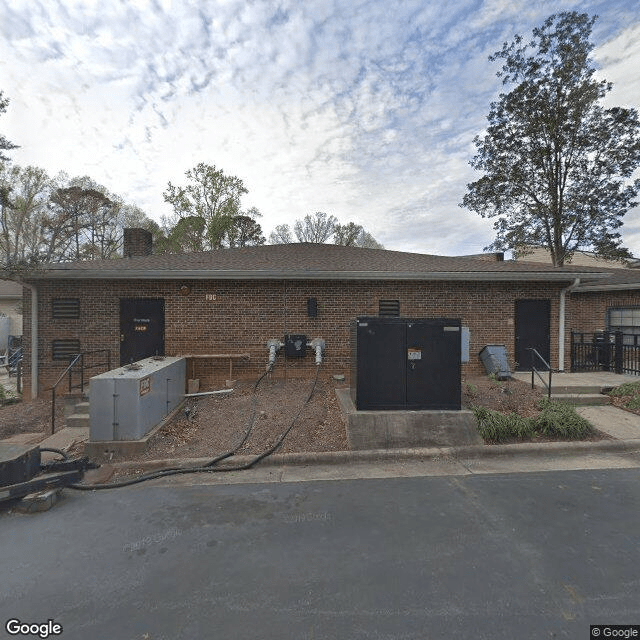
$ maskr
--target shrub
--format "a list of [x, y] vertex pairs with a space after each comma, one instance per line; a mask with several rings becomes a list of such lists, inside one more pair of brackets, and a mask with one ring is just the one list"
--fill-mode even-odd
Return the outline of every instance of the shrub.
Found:
[[540, 434], [550, 437], [555, 437], [573, 439], [583, 439], [594, 431], [589, 422], [577, 414], [573, 406], [562, 402], [543, 400], [540, 405], [541, 410], [537, 418], [526, 418], [514, 413], [505, 414], [482, 407], [472, 407], [473, 412], [478, 424], [478, 432], [485, 442], [492, 443], [498, 443], [513, 439], [525, 439]]
[[635, 396], [640, 394], [640, 382], [635, 382], [631, 383], [626, 383], [619, 386], [609, 391], [609, 395], [618, 397], [623, 396]]
[[485, 442], [496, 443], [515, 438], [524, 438], [532, 436], [535, 432], [531, 419], [525, 418], [515, 413], [505, 414], [482, 407], [473, 407], [473, 412], [478, 424], [478, 432]]
[[585, 419], [577, 414], [573, 406], [563, 402], [545, 400], [541, 401], [541, 411], [534, 421], [536, 431], [546, 436], [553, 437], [559, 437], [573, 439], [581, 439], [592, 433], [593, 429], [590, 423]]

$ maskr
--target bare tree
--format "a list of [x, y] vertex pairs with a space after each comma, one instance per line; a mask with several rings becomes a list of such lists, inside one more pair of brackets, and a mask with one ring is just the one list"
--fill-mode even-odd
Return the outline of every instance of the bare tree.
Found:
[[325, 212], [314, 212], [316, 213], [306, 215], [303, 220], [296, 220], [294, 227], [295, 234], [299, 242], [305, 242], [322, 244], [326, 243], [333, 235], [338, 222], [335, 216], [326, 214]]
[[293, 236], [290, 228], [288, 224], [282, 224], [276, 226], [269, 236], [269, 243], [273, 245], [278, 244], [289, 244], [293, 242]]

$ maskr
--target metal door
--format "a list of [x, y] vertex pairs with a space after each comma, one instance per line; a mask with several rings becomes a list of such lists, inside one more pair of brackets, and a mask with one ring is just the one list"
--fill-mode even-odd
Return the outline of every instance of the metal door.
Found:
[[405, 336], [406, 329], [403, 321], [395, 322], [388, 319], [362, 318], [357, 321], [357, 403], [359, 408], [374, 409], [378, 407], [391, 408], [401, 408], [405, 405], [406, 389]]
[[535, 348], [546, 361], [550, 364], [550, 300], [517, 300], [515, 304], [515, 349], [516, 371], [531, 370], [531, 352], [527, 349]]
[[164, 355], [164, 299], [120, 299], [120, 366], [155, 355]]
[[461, 347], [461, 329], [459, 320], [439, 320], [428, 320], [408, 321], [406, 337], [406, 373], [407, 379], [406, 406], [410, 409], [430, 409], [435, 410], [444, 409], [455, 410], [460, 409], [461, 386], [460, 373]]

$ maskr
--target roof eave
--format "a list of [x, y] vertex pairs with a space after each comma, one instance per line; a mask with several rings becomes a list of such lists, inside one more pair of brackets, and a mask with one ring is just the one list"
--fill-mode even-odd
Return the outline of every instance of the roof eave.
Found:
[[574, 289], [571, 293], [605, 292], [612, 291], [636, 290], [640, 289], [640, 283], [624, 283], [620, 284], [612, 284], [608, 285], [602, 284], [580, 286]]
[[29, 279], [59, 279], [126, 280], [134, 279], [157, 280], [376, 280], [435, 280], [494, 281], [571, 281], [577, 278], [586, 278], [595, 279], [606, 278], [610, 274], [571, 272], [567, 273], [536, 271], [517, 272], [511, 271], [483, 272], [474, 271], [430, 272], [351, 271], [273, 270], [168, 270], [164, 271], [141, 269], [131, 269], [115, 272], [100, 270], [53, 269]]

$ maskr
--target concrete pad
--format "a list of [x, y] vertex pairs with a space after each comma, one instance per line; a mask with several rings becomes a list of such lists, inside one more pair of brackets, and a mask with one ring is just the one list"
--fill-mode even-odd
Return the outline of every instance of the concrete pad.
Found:
[[[572, 373], [568, 372], [556, 373], [552, 374], [552, 392], [558, 392], [571, 393], [570, 389], [575, 389], [574, 393], [580, 393], [582, 389], [588, 390], [593, 393], [596, 389], [600, 392], [605, 389], [609, 389], [622, 384], [630, 382], [638, 382], [639, 378], [636, 376], [617, 374], [603, 371], [601, 372], [594, 372]], [[531, 384], [531, 372], [523, 372], [515, 372], [512, 377], [527, 383]], [[534, 377], [535, 386], [543, 388], [543, 384], [536, 375]], [[546, 381], [547, 377], [543, 374], [542, 378]]]
[[360, 411], [355, 408], [348, 389], [335, 389], [338, 400], [347, 421], [346, 431], [351, 450], [391, 449], [395, 448], [457, 446], [479, 444], [483, 442], [478, 433], [476, 421], [471, 411], [464, 410], [456, 411]]
[[[76, 444], [88, 441], [89, 437], [89, 428], [66, 428], [66, 427], [41, 441], [39, 446], [60, 449], [64, 451], [68, 451]], [[42, 460], [45, 461], [60, 458], [56, 454], [47, 452], [42, 452]]]
[[12, 508], [19, 513], [33, 513], [47, 511], [53, 507], [57, 503], [61, 496], [62, 492], [62, 488], [56, 488], [29, 494], [17, 502]]
[[31, 444], [38, 443], [46, 436], [41, 432], [34, 433], [29, 432], [16, 434], [3, 439], [0, 442], [7, 444]]
[[585, 406], [576, 408], [577, 413], [589, 421], [597, 429], [618, 439], [627, 440], [640, 439], [640, 416], [631, 413], [612, 405], [606, 406]]

